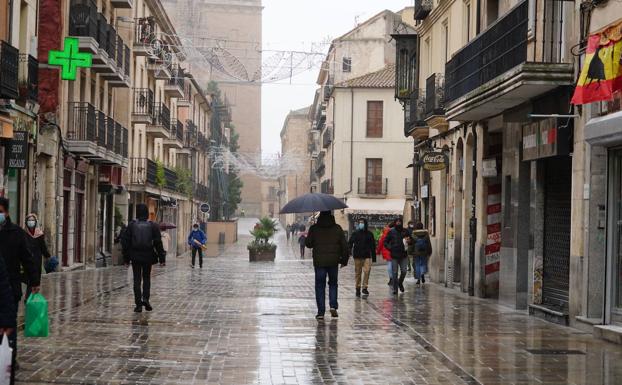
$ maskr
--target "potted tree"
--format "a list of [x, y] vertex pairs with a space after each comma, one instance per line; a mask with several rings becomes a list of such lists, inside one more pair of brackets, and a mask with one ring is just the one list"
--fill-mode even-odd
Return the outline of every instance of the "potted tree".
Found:
[[255, 224], [254, 228], [250, 233], [254, 238], [252, 242], [248, 244], [247, 248], [249, 251], [249, 262], [266, 261], [274, 261], [276, 253], [277, 246], [269, 241], [278, 230], [276, 223], [272, 218], [264, 217]]

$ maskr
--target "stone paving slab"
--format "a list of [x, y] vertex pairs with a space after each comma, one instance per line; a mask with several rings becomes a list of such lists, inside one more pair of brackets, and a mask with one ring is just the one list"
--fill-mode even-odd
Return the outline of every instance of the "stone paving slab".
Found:
[[[431, 384], [622, 384], [622, 347], [595, 339], [577, 330], [554, 325], [496, 305], [491, 301], [469, 298], [434, 284], [416, 290], [412, 277], [408, 279], [406, 293], [396, 298], [390, 295], [386, 282], [386, 266], [374, 266], [370, 288], [371, 295], [367, 300], [355, 299], [352, 266], [340, 270], [340, 318], [319, 323], [315, 319], [312, 261], [298, 259], [297, 245], [278, 236], [279, 249], [276, 263], [248, 263], [243, 236], [240, 243], [220, 250], [219, 256], [208, 258], [203, 270], [190, 269], [188, 259], [172, 260], [166, 268], [156, 268], [153, 274], [152, 297], [154, 313], [133, 314], [130, 273], [121, 267], [46, 276], [42, 290], [50, 302], [51, 336], [45, 339], [20, 337], [20, 362], [19, 383], [27, 384]], [[531, 354], [527, 349], [575, 349], [585, 354], [565, 355]]]

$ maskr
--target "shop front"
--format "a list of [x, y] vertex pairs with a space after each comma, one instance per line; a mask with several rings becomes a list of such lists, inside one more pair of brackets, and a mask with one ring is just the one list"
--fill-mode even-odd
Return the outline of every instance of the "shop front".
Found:
[[406, 199], [377, 199], [349, 198], [347, 201], [348, 208], [344, 210], [348, 221], [348, 234], [352, 234], [354, 227], [359, 220], [367, 220], [368, 224], [368, 229], [374, 233], [377, 238], [387, 224], [393, 221], [398, 217], [403, 217], [406, 203]]

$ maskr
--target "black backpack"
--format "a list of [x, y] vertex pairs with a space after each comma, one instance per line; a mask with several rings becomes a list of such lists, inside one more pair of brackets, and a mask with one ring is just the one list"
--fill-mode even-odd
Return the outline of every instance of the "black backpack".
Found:
[[152, 222], [148, 221], [135, 221], [132, 226], [132, 231], [131, 248], [135, 250], [149, 250], [153, 249], [153, 226]]

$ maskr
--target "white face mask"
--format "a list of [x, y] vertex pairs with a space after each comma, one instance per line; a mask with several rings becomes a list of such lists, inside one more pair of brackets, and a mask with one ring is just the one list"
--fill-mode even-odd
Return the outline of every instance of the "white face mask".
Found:
[[27, 222], [27, 226], [30, 228], [35, 228], [36, 226], [36, 221], [32, 220], [28, 220]]

